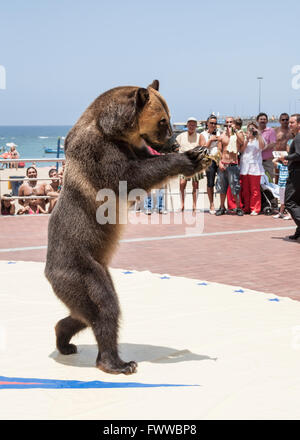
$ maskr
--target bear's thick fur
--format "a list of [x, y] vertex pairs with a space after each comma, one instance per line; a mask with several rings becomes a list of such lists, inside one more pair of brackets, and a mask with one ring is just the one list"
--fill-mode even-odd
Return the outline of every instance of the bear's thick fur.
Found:
[[86, 110], [69, 133], [65, 141], [66, 163], [62, 192], [49, 221], [47, 260], [45, 274], [58, 298], [63, 301], [70, 311], [70, 316], [59, 321], [55, 327], [57, 349], [63, 354], [71, 354], [76, 352], [76, 346], [70, 343], [72, 336], [88, 326], [92, 327], [99, 349], [96, 364], [103, 371], [115, 374], [121, 373], [130, 374], [136, 372], [137, 364], [133, 361], [123, 363], [118, 354], [119, 302], [108, 269], [108, 265], [119, 239], [120, 229], [117, 216], [117, 224], [98, 224], [96, 214], [99, 203], [96, 198], [98, 191], [104, 188], [112, 189], [118, 198], [119, 181], [127, 181], [128, 192], [136, 187], [148, 191], [170, 177], [180, 174], [191, 176], [210, 164], [203, 149], [199, 148], [183, 154], [172, 153], [158, 156], [152, 156], [144, 143], [161, 150], [172, 134], [169, 112], [166, 102], [158, 92], [158, 83], [157, 79], [147, 89], [128, 86], [111, 89], [98, 97]]

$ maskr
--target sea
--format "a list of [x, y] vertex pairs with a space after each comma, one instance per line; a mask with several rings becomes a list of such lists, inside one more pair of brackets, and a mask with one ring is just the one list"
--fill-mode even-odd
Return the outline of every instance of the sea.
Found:
[[[20, 155], [20, 162], [22, 158], [26, 159], [55, 158], [57, 153], [45, 153], [45, 148], [53, 148], [56, 152], [58, 139], [60, 137], [60, 144], [64, 145], [64, 140], [72, 126], [0, 126], [0, 155], [5, 151], [9, 151], [9, 147], [6, 146], [7, 143], [13, 143], [17, 145], [16, 149]], [[44, 162], [36, 165], [38, 166], [51, 166], [51, 162]], [[62, 152], [59, 157], [65, 157]]]
[[[45, 153], [45, 148], [49, 148], [57, 150], [58, 137], [62, 146], [64, 144], [64, 140], [72, 126], [0, 126], [0, 155], [5, 151], [9, 151], [9, 147], [5, 145], [12, 142], [17, 145], [16, 149], [20, 155], [20, 162], [22, 158], [27, 159], [52, 158], [56, 158], [56, 153]], [[36, 166], [50, 166], [52, 162], [42, 162]], [[270, 126], [277, 126], [280, 124], [274, 123]], [[60, 152], [60, 157], [63, 158], [64, 154]]]

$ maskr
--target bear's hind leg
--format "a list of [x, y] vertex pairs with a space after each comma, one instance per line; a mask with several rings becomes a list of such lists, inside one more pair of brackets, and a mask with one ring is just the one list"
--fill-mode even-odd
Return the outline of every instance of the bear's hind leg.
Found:
[[56, 345], [59, 352], [65, 355], [77, 353], [77, 349], [76, 345], [69, 343], [72, 337], [77, 333], [87, 327], [87, 325], [80, 321], [70, 316], [68, 316], [57, 323], [55, 327], [56, 337]]
[[98, 308], [98, 313], [91, 323], [90, 323], [96, 339], [99, 351], [96, 362], [96, 366], [103, 371], [112, 374], [131, 374], [136, 372], [137, 364], [135, 361], [125, 362], [121, 360], [118, 354], [118, 340], [119, 315], [120, 313], [118, 300], [111, 277], [106, 267], [94, 262], [93, 267], [93, 272], [89, 275], [87, 283], [88, 287], [88, 294], [90, 298]]

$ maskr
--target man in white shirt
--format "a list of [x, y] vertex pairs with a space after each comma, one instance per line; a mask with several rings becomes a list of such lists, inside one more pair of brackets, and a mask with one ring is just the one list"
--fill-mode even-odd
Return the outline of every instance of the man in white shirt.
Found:
[[[176, 137], [176, 141], [179, 145], [179, 153], [183, 153], [189, 150], [194, 148], [199, 145], [199, 133], [196, 132], [197, 126], [197, 120], [194, 116], [187, 119], [187, 131], [180, 134]], [[199, 184], [198, 183], [201, 178], [203, 178], [203, 173], [197, 173], [191, 178], [180, 175], [180, 182], [181, 204], [181, 210], [184, 211], [184, 198], [187, 181], [192, 179], [193, 193], [193, 213], [196, 209], [198, 188]]]

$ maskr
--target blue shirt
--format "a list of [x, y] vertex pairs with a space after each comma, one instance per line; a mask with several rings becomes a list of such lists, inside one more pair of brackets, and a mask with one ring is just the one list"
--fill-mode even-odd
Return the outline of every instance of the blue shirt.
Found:
[[280, 187], [284, 187], [286, 186], [286, 182], [289, 174], [288, 170], [288, 166], [286, 165], [281, 164], [283, 163], [278, 163], [279, 175], [278, 186]]

